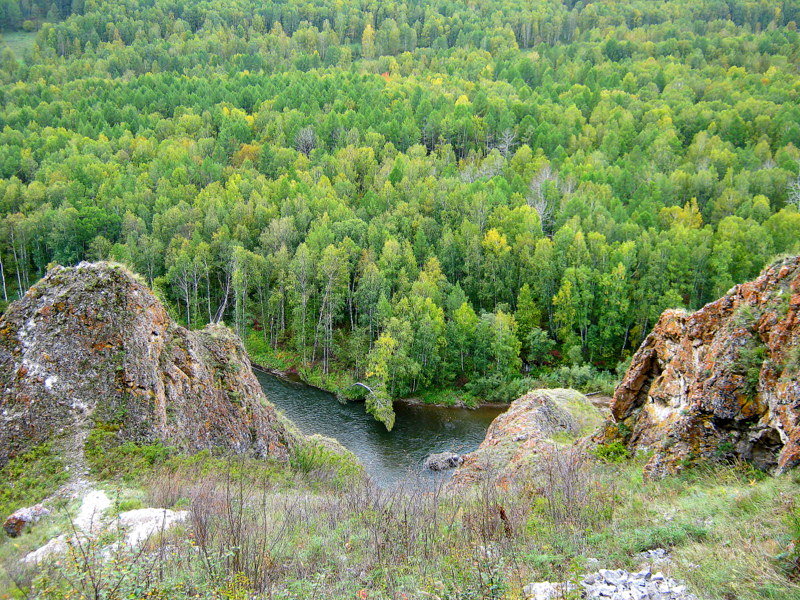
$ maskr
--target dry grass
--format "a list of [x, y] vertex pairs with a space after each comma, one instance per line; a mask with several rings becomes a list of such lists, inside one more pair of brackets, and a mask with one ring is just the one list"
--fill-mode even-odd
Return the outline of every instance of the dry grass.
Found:
[[230, 468], [235, 475], [186, 471], [154, 477], [148, 485], [147, 504], [188, 508], [193, 513], [189, 528], [151, 540], [142, 556], [120, 554], [112, 570], [91, 565], [92, 556], [55, 576], [52, 571], [42, 570], [32, 589], [47, 589], [47, 598], [75, 598], [89, 570], [119, 582], [118, 597], [243, 599], [248, 598], [465, 598], [519, 598], [523, 585], [536, 580], [572, 580], [587, 569], [586, 558], [600, 559], [602, 568], [636, 568], [638, 551], [667, 546], [674, 558], [664, 571], [688, 582], [700, 597], [713, 600], [800, 599], [800, 590], [794, 581], [797, 557], [786, 554], [795, 535], [789, 516], [799, 514], [793, 500], [800, 486], [792, 477], [761, 478], [741, 467], [721, 468], [656, 482], [643, 482], [639, 465], [602, 465], [575, 451], [559, 451], [542, 458], [539, 474], [511, 489], [501, 490], [486, 479], [466, 494], [452, 495], [438, 489], [422, 493], [413, 489], [384, 490], [363, 481], [346, 488], [278, 487], [268, 479], [248, 478], [240, 469]]

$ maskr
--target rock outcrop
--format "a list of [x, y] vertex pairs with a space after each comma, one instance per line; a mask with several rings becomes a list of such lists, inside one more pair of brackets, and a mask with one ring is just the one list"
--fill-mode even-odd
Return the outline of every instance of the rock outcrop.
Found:
[[88, 490], [82, 501], [79, 511], [71, 520], [71, 531], [57, 536], [35, 550], [25, 555], [22, 561], [27, 564], [33, 565], [57, 558], [68, 551], [70, 547], [77, 548], [92, 546], [102, 548], [102, 556], [107, 559], [112, 558], [113, 551], [120, 549], [120, 542], [124, 542], [127, 548], [137, 548], [152, 536], [164, 532], [189, 519], [191, 515], [188, 511], [177, 511], [161, 508], [143, 508], [124, 511], [112, 517], [108, 514], [113, 502], [103, 490]]
[[523, 474], [529, 474], [535, 467], [537, 458], [562, 444], [571, 444], [581, 436], [587, 435], [603, 422], [601, 413], [585, 396], [572, 389], [538, 389], [530, 392], [511, 403], [507, 411], [498, 416], [491, 424], [484, 440], [476, 451], [463, 456], [463, 463], [456, 471], [449, 485], [453, 490], [490, 477], [501, 487], [509, 486]]
[[107, 263], [83, 263], [73, 268], [54, 267], [0, 318], [0, 465], [29, 448], [46, 441], [75, 437], [76, 452], [82, 452], [80, 431], [86, 432], [94, 423], [114, 424], [119, 440], [146, 443], [163, 442], [188, 452], [217, 447], [261, 457], [285, 458], [296, 438], [265, 398], [239, 339], [223, 325], [211, 325], [200, 331], [189, 331], [175, 324], [154, 294], [123, 266]]
[[18, 537], [25, 528], [35, 523], [45, 516], [49, 515], [51, 511], [40, 503], [30, 507], [25, 507], [18, 510], [6, 518], [2, 528], [9, 537]]
[[645, 446], [654, 453], [646, 468], [648, 476], [657, 477], [676, 472], [686, 465], [709, 459], [744, 459], [766, 470], [791, 468], [800, 461], [800, 257], [780, 259], [767, 268], [753, 281], [736, 286], [720, 299], [691, 314], [677, 310], [666, 310], [636, 353], [628, 370], [613, 396], [611, 421], [595, 439], [600, 442], [623, 441], [631, 451]]

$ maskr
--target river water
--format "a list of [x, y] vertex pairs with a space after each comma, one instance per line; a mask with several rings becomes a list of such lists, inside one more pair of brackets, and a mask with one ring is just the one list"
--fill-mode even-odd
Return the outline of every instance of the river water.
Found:
[[451, 473], [436, 474], [422, 468], [424, 458], [433, 453], [447, 451], [463, 453], [475, 450], [483, 440], [490, 423], [506, 407], [483, 407], [475, 410], [395, 403], [396, 421], [391, 433], [366, 413], [362, 403], [340, 403], [333, 395], [298, 382], [289, 381], [257, 371], [257, 376], [268, 399], [274, 404], [306, 434], [318, 433], [336, 439], [356, 455], [374, 481], [385, 488], [399, 483], [429, 488]]

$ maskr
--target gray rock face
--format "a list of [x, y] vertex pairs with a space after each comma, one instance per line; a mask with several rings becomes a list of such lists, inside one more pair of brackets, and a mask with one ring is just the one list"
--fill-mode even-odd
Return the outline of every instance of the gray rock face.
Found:
[[441, 453], [433, 454], [427, 457], [424, 463], [424, 468], [434, 471], [440, 471], [452, 469], [458, 467], [463, 463], [463, 459], [459, 454], [452, 452], [443, 452]]
[[157, 297], [123, 266], [106, 263], [84, 263], [72, 268], [54, 267], [0, 318], [0, 465], [34, 445], [90, 428], [92, 420], [114, 425], [119, 441], [150, 443], [160, 441], [189, 452], [217, 447], [240, 453], [284, 458], [295, 441], [263, 394], [239, 339], [223, 325], [211, 325], [200, 331], [189, 331], [174, 323]]
[[[584, 577], [581, 583], [584, 598], [592, 600], [697, 600], [696, 596], [688, 592], [687, 586], [658, 572], [654, 573], [647, 567], [638, 572], [634, 573], [623, 570], [615, 570], [601, 569]], [[564, 592], [575, 590], [574, 586], [567, 583], [535, 582], [524, 587], [524, 595], [530, 600], [548, 600], [564, 597]]]

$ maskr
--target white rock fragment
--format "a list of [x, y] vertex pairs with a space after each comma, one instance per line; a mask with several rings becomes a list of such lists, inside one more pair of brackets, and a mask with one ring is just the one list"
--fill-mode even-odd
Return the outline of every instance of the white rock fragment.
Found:
[[[158, 532], [165, 531], [176, 524], [187, 520], [190, 514], [188, 511], [175, 511], [157, 508], [143, 508], [120, 513], [110, 526], [120, 530], [128, 546], [136, 547]], [[83, 498], [79, 511], [72, 523], [78, 537], [83, 540], [85, 535], [88, 539], [108, 529], [109, 525], [105, 514], [112, 504], [106, 493], [100, 490], [90, 490]], [[71, 544], [76, 542], [75, 537], [63, 533], [24, 557], [23, 562], [27, 564], [36, 564], [66, 552]], [[111, 556], [111, 551], [102, 553], [107, 558]], [[117, 545], [113, 543], [107, 550]]]
[[567, 593], [576, 589], [574, 585], [570, 583], [535, 582], [525, 586], [523, 592], [526, 598], [530, 600], [554, 600], [564, 598]]
[[106, 510], [111, 507], [111, 501], [105, 493], [100, 490], [90, 490], [84, 497], [77, 516], [72, 523], [79, 532], [91, 533], [100, 528], [103, 516]]
[[[583, 597], [589, 600], [697, 600], [693, 594], [689, 593], [686, 586], [671, 578], [666, 577], [660, 572], [654, 574], [648, 567], [634, 573], [619, 569], [615, 570], [601, 569], [596, 572], [587, 574], [582, 578]], [[537, 582], [526, 585], [523, 591], [528, 600], [550, 600], [564, 597], [566, 592], [574, 590], [571, 584], [563, 584], [547, 582]]]
[[186, 511], [173, 511], [168, 509], [152, 508], [144, 508], [124, 512], [119, 514], [118, 519], [119, 527], [124, 531], [127, 544], [133, 547], [137, 546], [148, 539], [152, 535], [167, 530], [176, 524], [187, 520], [190, 513]]
[[52, 539], [38, 549], [27, 554], [21, 561], [27, 564], [37, 564], [55, 555], [59, 555], [65, 553], [68, 548], [67, 535], [61, 535]]

